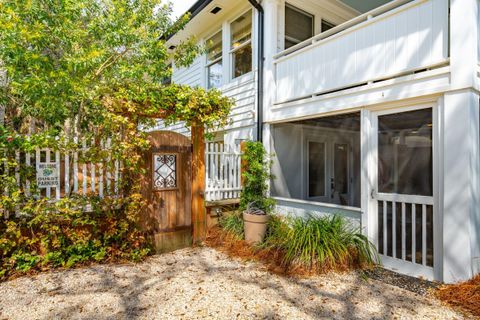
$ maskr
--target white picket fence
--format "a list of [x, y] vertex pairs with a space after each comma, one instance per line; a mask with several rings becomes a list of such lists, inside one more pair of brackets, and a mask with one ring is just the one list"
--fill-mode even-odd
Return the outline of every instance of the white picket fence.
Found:
[[[103, 151], [107, 151], [108, 156], [98, 163], [94, 163], [82, 160], [87, 152], [89, 152], [91, 143], [84, 139], [79, 140], [75, 139], [75, 143], [80, 142], [80, 148], [76, 151], [62, 152], [49, 149], [36, 149], [35, 153], [16, 152], [5, 157], [5, 153], [0, 154], [5, 158], [3, 165], [0, 165], [0, 169], [5, 171], [12, 170], [7, 163], [14, 161], [19, 164], [24, 164], [26, 167], [35, 168], [37, 183], [42, 166], [47, 165], [54, 169], [51, 173], [50, 179], [52, 182], [42, 186], [38, 184], [38, 193], [34, 195], [31, 187], [32, 181], [21, 178], [19, 170], [20, 165], [15, 166], [15, 177], [17, 185], [21, 187], [26, 196], [45, 197], [54, 200], [58, 200], [71, 194], [96, 195], [102, 198], [106, 196], [117, 196], [119, 189], [119, 182], [121, 178], [121, 165], [120, 161], [113, 159], [110, 150], [111, 143], [110, 139], [100, 142], [100, 146]], [[5, 189], [3, 193], [8, 195], [11, 190]]]
[[242, 188], [241, 183], [241, 156], [240, 152], [233, 150], [228, 150], [223, 143], [207, 143], [206, 148], [206, 193], [205, 191], [206, 201], [215, 201], [231, 199], [238, 199]]
[[[89, 142], [84, 139], [79, 144], [80, 148], [75, 151], [63, 152], [46, 149], [38, 149], [33, 153], [16, 152], [5, 157], [3, 153], [0, 155], [8, 159], [0, 164], [0, 171], [9, 170], [16, 170], [14, 175], [17, 184], [24, 192], [27, 197], [46, 197], [53, 201], [61, 199], [72, 194], [87, 195], [96, 195], [102, 198], [106, 196], [117, 196], [119, 191], [119, 182], [121, 178], [121, 163], [117, 160], [113, 159], [110, 150], [111, 141], [100, 142], [101, 149], [107, 152], [108, 156], [97, 163], [82, 161], [83, 156], [89, 152]], [[231, 199], [238, 199], [242, 188], [241, 183], [241, 153], [235, 150], [227, 150], [223, 143], [206, 143], [206, 201], [215, 201]], [[37, 173], [41, 171], [41, 166], [47, 164], [54, 169], [53, 177], [57, 177], [58, 182], [54, 185], [40, 186], [36, 195], [31, 187], [33, 181], [21, 177], [18, 165], [14, 168], [6, 163], [14, 161], [27, 167], [34, 168]], [[7, 189], [0, 191], [9, 196], [11, 190]]]

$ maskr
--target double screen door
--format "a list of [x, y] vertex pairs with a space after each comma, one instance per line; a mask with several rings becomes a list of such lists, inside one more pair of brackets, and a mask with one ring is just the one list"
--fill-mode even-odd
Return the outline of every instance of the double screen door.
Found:
[[307, 165], [306, 172], [308, 179], [306, 180], [307, 186], [306, 185], [307, 198], [312, 201], [326, 203], [330, 203], [347, 206], [351, 205], [352, 200], [351, 197], [352, 182], [351, 171], [352, 159], [351, 142], [347, 139], [333, 140], [318, 136], [316, 137], [308, 137], [306, 140], [306, 151]]
[[391, 110], [373, 113], [371, 118], [372, 130], [372, 157], [373, 186], [370, 196], [370, 202], [369, 219], [373, 219], [371, 236], [373, 237], [384, 266], [414, 276], [422, 276], [429, 279], [434, 279], [435, 251], [434, 245], [438, 232], [434, 232], [438, 222], [434, 203], [435, 187], [434, 160], [435, 148], [436, 109], [431, 107], [414, 108]]

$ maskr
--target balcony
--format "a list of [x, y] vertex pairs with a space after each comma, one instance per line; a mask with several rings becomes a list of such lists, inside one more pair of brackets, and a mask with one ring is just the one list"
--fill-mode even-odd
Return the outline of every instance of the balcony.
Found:
[[274, 68], [276, 87], [275, 105], [279, 105], [293, 101], [305, 99], [381, 81], [440, 67], [448, 64], [449, 54], [448, 31], [449, 25], [448, 0], [396, 0], [366, 13], [280, 53], [274, 57]]

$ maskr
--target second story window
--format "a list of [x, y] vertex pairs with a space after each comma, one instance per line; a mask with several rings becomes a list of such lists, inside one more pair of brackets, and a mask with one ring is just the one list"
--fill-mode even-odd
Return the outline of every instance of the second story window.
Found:
[[252, 33], [252, 11], [250, 10], [231, 23], [231, 51], [230, 51], [232, 58], [232, 78], [237, 78], [252, 71], [252, 47], [251, 43]]
[[222, 31], [219, 31], [207, 41], [207, 82], [208, 88], [218, 88], [222, 86], [223, 82], [223, 72], [222, 49]]
[[329, 30], [335, 27], [335, 25], [334, 24], [327, 21], [323, 19], [321, 21], [321, 32], [324, 32]]
[[314, 19], [313, 15], [307, 13], [299, 9], [287, 4], [285, 7], [285, 50], [308, 39], [314, 36]]

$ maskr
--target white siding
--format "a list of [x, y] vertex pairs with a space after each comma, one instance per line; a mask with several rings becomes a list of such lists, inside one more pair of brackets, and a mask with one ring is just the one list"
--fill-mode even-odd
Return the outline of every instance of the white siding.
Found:
[[279, 58], [276, 63], [277, 103], [288, 101], [346, 87], [393, 76], [405, 72], [430, 67], [448, 60], [448, 1], [442, 0], [418, 0], [379, 16], [320, 41], [289, 55]]
[[174, 67], [172, 78], [172, 82], [179, 84], [188, 85], [193, 87], [198, 86], [202, 86], [202, 79], [203, 75], [202, 64], [202, 57], [198, 57], [188, 68], [178, 68]]
[[231, 129], [254, 125], [255, 123], [256, 86], [254, 74], [250, 73], [221, 88], [221, 90], [224, 95], [235, 99], [236, 103], [231, 112], [231, 118], [232, 124], [225, 129]]
[[[253, 71], [252, 73], [245, 75], [238, 79], [233, 80], [231, 83], [224, 86], [220, 89], [224, 95], [235, 99], [236, 103], [231, 112], [231, 124], [223, 129], [228, 130], [254, 125], [255, 123], [256, 85]], [[195, 64], [190, 67], [188, 73], [184, 68], [178, 71], [174, 71], [173, 81], [176, 83], [194, 86], [199, 83], [203, 73], [202, 74], [201, 62], [197, 65]], [[155, 130], [165, 130], [174, 131], [189, 136], [190, 132], [188, 128], [185, 127], [183, 121], [167, 127], [163, 126], [163, 121], [160, 120]]]

